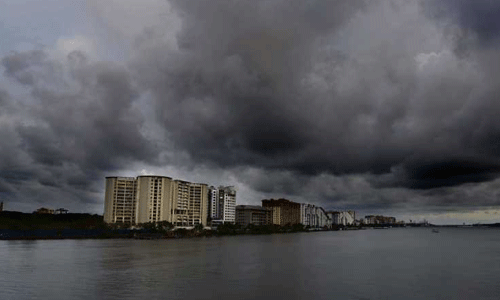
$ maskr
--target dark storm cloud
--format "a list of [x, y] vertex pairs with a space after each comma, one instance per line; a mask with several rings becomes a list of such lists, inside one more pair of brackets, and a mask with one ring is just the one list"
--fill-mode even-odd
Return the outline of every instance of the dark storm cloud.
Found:
[[[86, 202], [96, 201], [92, 195], [93, 185], [97, 182], [102, 182], [104, 172], [121, 168], [125, 161], [137, 161], [154, 162], [157, 156], [153, 149], [154, 145], [141, 134], [141, 127], [144, 121], [142, 114], [133, 105], [139, 96], [125, 67], [112, 63], [88, 63], [83, 52], [72, 52], [62, 61], [51, 57], [42, 50], [19, 53], [12, 53], [4, 57], [1, 61], [5, 71], [4, 75], [30, 88], [30, 96], [11, 108], [10, 115], [16, 118], [0, 131], [0, 134], [9, 137], [4, 140], [0, 154], [4, 159], [1, 164], [0, 177], [6, 183], [16, 184], [20, 182], [31, 185], [32, 193], [39, 189], [41, 195], [45, 189], [76, 190], [81, 192], [71, 196]], [[14, 193], [7, 193], [4, 197], [17, 197]], [[63, 196], [49, 201], [65, 201]], [[4, 118], [8, 121], [7, 114]]]
[[[78, 50], [61, 60], [45, 50], [10, 53], [1, 60], [4, 76], [16, 82], [18, 90], [29, 91], [29, 96], [0, 95], [0, 138], [11, 141], [0, 148], [0, 187], [2, 195], [17, 193], [43, 202], [44, 197], [75, 198], [83, 203], [102, 201], [102, 176], [125, 170], [169, 167], [203, 173], [204, 168], [227, 174], [252, 194], [276, 197], [287, 195], [299, 201], [321, 204], [327, 208], [409, 209], [427, 207], [464, 207], [476, 197], [481, 206], [496, 205], [494, 189], [498, 189], [500, 149], [500, 80], [496, 17], [498, 6], [494, 1], [316, 0], [227, 1], [223, 0], [173, 1], [165, 17], [174, 21], [157, 22], [158, 16], [145, 21], [143, 16], [124, 21], [119, 12], [133, 13], [123, 4], [95, 1], [95, 9], [103, 8], [102, 20], [109, 16], [128, 36], [135, 36], [125, 64], [97, 62]], [[208, 171], [206, 176], [192, 175], [199, 179], [217, 177]], [[121, 6], [117, 9], [103, 10], [107, 5]], [[24, 191], [18, 188], [20, 183], [30, 186]], [[157, 1], [149, 1], [146, 7], [155, 7]], [[177, 16], [182, 25], [177, 32]], [[163, 16], [163, 3], [157, 14]]]
[[[289, 171], [299, 176], [314, 176], [324, 173], [339, 175], [354, 174], [392, 174], [391, 185], [422, 189], [491, 180], [498, 176], [498, 135], [500, 124], [495, 115], [500, 112], [496, 99], [499, 76], [486, 66], [499, 61], [495, 56], [488, 60], [470, 61], [451, 52], [431, 50], [437, 47], [416, 44], [412, 39], [434, 38], [418, 31], [424, 29], [435, 35], [437, 29], [426, 27], [431, 21], [421, 14], [417, 4], [404, 1], [256, 1], [196, 1], [172, 1], [174, 9], [182, 19], [182, 29], [177, 33], [179, 49], [151, 45], [158, 33], [153, 29], [139, 39], [133, 65], [145, 88], [155, 96], [158, 118], [177, 147], [188, 152], [195, 163], [203, 162], [222, 166], [254, 166], [265, 169]], [[364, 22], [374, 30], [355, 48], [342, 48], [346, 41], [340, 38], [342, 31], [361, 36], [368, 29], [355, 26]], [[256, 182], [257, 190], [268, 191], [270, 186]], [[415, 20], [407, 26], [404, 14], [407, 10], [411, 12], [408, 18]], [[383, 18], [395, 18], [393, 26]], [[485, 3], [478, 3], [477, 12], [485, 7]], [[439, 6], [428, 6], [437, 14]], [[468, 158], [483, 156], [481, 160]], [[466, 1], [457, 4], [466, 7]], [[369, 59], [361, 54], [367, 52]]]
[[464, 29], [470, 30], [477, 34], [482, 41], [487, 43], [494, 42], [498, 42], [500, 38], [500, 2], [493, 0], [432, 0], [431, 2], [432, 8], [429, 8], [429, 12], [435, 17], [440, 18], [452, 18]]
[[[157, 101], [159, 117], [171, 134], [176, 143], [191, 153], [196, 160], [216, 161], [220, 165], [255, 164], [273, 168], [282, 166], [298, 168], [306, 172], [331, 161], [322, 157], [315, 164], [316, 155], [324, 156], [329, 143], [325, 141], [325, 145], [313, 145], [324, 142], [319, 140], [318, 133], [323, 128], [317, 128], [311, 114], [319, 113], [323, 118], [327, 117], [318, 108], [311, 96], [301, 88], [304, 77], [310, 69], [311, 55], [320, 42], [320, 38], [333, 34], [358, 11], [364, 6], [364, 1], [314, 1], [306, 3], [302, 1], [270, 1], [254, 2], [200, 1], [196, 2], [176, 1], [174, 6], [183, 18], [183, 28], [178, 35], [180, 50], [168, 53], [145, 53], [137, 63], [141, 64], [149, 60], [151, 64], [146, 70], [157, 69], [153, 74], [139, 74], [152, 89]], [[321, 169], [332, 167], [327, 165]]]
[[430, 189], [438, 187], [459, 185], [461, 184], [488, 181], [497, 178], [500, 173], [500, 160], [488, 160], [480, 157], [478, 158], [464, 157], [460, 158], [446, 157], [432, 160], [426, 159], [412, 161], [404, 164], [403, 167], [406, 175], [403, 182], [407, 187], [421, 189]]

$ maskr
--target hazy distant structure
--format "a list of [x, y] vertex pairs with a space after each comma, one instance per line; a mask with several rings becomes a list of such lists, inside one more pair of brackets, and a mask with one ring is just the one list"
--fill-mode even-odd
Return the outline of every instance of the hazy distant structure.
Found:
[[368, 215], [363, 219], [363, 223], [366, 224], [374, 225], [379, 224], [395, 224], [396, 222], [396, 218], [394, 217], [389, 217], [378, 215]]
[[54, 214], [54, 209], [52, 209], [41, 207], [43, 208], [40, 208], [33, 212], [36, 214]]
[[104, 216], [104, 221], [108, 223], [123, 223], [136, 224], [136, 200], [137, 182], [136, 178], [128, 177], [106, 177], [105, 201]]
[[0, 212], [3, 212], [3, 202], [0, 202]]
[[263, 206], [245, 205], [239, 205], [235, 207], [236, 215], [236, 224], [244, 226], [253, 225], [261, 226], [266, 225], [272, 225], [272, 220], [273, 212], [271, 208], [261, 207]]
[[272, 212], [272, 220], [273, 224], [278, 225], [289, 225], [300, 224], [300, 204], [286, 199], [276, 199], [278, 200], [270, 199], [264, 199], [261, 206], [271, 208]]
[[209, 216], [211, 220], [212, 224], [235, 223], [236, 192], [236, 189], [232, 186], [220, 186], [216, 188], [212, 186], [209, 188], [209, 192], [208, 196], [209, 200]]
[[108, 223], [127, 223], [134, 224], [151, 222], [166, 221], [173, 223], [176, 226], [181, 226], [190, 227], [198, 224], [207, 225], [208, 207], [208, 188], [206, 184], [186, 182], [188, 181], [174, 180], [168, 176], [149, 176], [127, 177], [106, 177], [106, 189], [105, 198], [104, 221]]

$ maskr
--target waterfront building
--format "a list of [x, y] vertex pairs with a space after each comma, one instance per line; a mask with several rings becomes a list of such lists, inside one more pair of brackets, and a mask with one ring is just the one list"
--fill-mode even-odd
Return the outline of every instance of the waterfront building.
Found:
[[248, 205], [238, 205], [235, 210], [236, 212], [236, 225], [246, 226], [250, 224], [259, 226], [266, 225], [272, 225], [272, 219], [273, 215], [272, 213], [272, 209], [260, 206]]
[[283, 226], [284, 225], [289, 225], [300, 224], [300, 204], [286, 199], [280, 199], [276, 200], [272, 199], [264, 199], [261, 206], [270, 208], [272, 211], [272, 224]]
[[136, 224], [136, 196], [137, 182], [136, 178], [128, 177], [106, 177], [105, 201], [104, 216], [104, 221], [107, 223], [123, 223]]
[[171, 222], [176, 226], [192, 227], [198, 224], [205, 226], [207, 226], [208, 209], [208, 185], [201, 183], [194, 183], [178, 180], [174, 180], [174, 191], [172, 199], [172, 203], [173, 213]]
[[209, 216], [213, 224], [235, 223], [236, 192], [235, 188], [231, 186], [223, 187], [225, 186], [220, 186], [216, 188], [212, 186], [209, 189]]
[[108, 223], [126, 223], [133, 224], [163, 221], [167, 221], [177, 226], [185, 226], [190, 227], [198, 224], [207, 225], [208, 207], [208, 188], [206, 184], [194, 183], [178, 180], [163, 176], [138, 176], [137, 178], [129, 177], [106, 177], [105, 207], [104, 210], [104, 221]]
[[307, 204], [303, 203], [301, 206], [301, 223], [302, 225], [316, 228], [331, 227], [332, 223], [332, 220], [322, 207], [314, 206], [316, 205]]
[[333, 225], [341, 225], [346, 226], [355, 224], [355, 211], [349, 210], [351, 211], [331, 211], [327, 212], [327, 214], [330, 218]]

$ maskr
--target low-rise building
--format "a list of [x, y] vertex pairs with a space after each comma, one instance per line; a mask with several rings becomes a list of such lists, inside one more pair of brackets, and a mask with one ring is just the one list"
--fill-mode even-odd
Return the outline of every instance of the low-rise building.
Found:
[[247, 205], [237, 205], [236, 208], [236, 225], [247, 226], [250, 224], [259, 226], [266, 225], [272, 225], [272, 209], [264, 207], [259, 206]]

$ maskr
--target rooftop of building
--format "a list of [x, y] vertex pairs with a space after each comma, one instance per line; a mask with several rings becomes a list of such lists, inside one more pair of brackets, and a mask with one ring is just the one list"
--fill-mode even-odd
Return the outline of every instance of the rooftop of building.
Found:
[[244, 209], [253, 210], [267, 210], [269, 209], [261, 206], [253, 205], [238, 205], [237, 204], [236, 209], [240, 209], [240, 210]]
[[163, 178], [172, 179], [171, 177], [158, 175], [140, 175], [138, 176], [137, 177], [137, 178], [142, 177], [148, 177]]

